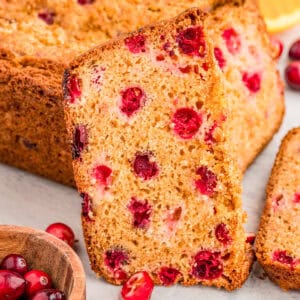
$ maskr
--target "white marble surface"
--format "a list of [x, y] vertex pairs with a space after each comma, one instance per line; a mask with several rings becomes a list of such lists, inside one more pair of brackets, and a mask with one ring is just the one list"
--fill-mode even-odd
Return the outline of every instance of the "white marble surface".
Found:
[[[76, 191], [66, 187], [18, 170], [0, 164], [0, 224], [13, 224], [29, 226], [44, 229], [52, 222], [60, 221], [70, 225], [74, 230], [79, 240], [77, 251], [83, 262], [87, 276], [87, 300], [115, 300], [119, 299], [120, 288], [110, 285], [95, 277], [89, 267], [87, 256], [85, 252], [80, 225], [80, 206], [81, 200]], [[264, 191], [273, 162], [275, 156], [282, 138], [289, 129], [300, 125], [300, 94], [287, 89], [286, 94], [286, 103], [287, 109], [285, 118], [279, 133], [275, 136], [273, 140], [246, 173], [243, 184], [244, 185], [243, 202], [248, 215], [247, 231], [256, 231], [264, 201]], [[179, 286], [168, 288], [156, 287], [151, 300], [179, 300], [212, 299], [229, 300], [234, 299], [265, 300], [270, 299], [274, 300], [281, 299], [300, 299], [300, 292], [283, 292], [267, 279], [263, 280], [259, 278], [262, 270], [256, 264], [251, 275], [245, 284], [240, 290], [230, 293], [212, 288], [207, 288], [199, 286], [187, 288]], [[280, 35], [285, 44], [285, 51], [280, 62], [281, 72], [287, 61], [287, 50], [292, 41], [300, 37], [300, 26]]]

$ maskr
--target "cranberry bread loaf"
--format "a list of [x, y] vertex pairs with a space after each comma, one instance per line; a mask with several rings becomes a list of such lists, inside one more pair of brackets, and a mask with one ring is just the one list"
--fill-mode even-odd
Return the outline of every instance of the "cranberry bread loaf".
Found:
[[134, 33], [95, 48], [74, 61], [66, 72], [64, 80], [65, 108], [67, 127], [73, 140], [74, 170], [77, 186], [83, 197], [82, 221], [87, 248], [93, 270], [108, 281], [118, 285], [128, 277], [139, 270], [147, 271], [156, 284], [170, 285], [179, 282], [185, 285], [199, 284], [220, 286], [230, 290], [240, 287], [247, 277], [252, 259], [243, 226], [245, 215], [240, 204], [240, 172], [228, 155], [230, 144], [226, 141], [228, 109], [223, 90], [222, 73], [214, 59], [211, 43], [208, 39], [208, 17], [198, 9], [188, 11], [175, 19], [142, 29]]
[[[231, 94], [230, 101], [233, 112], [231, 120], [232, 133], [230, 137], [241, 169], [245, 170], [258, 153], [273, 136], [280, 124], [283, 112], [282, 85], [276, 74], [275, 59], [272, 59], [272, 51], [264, 25], [252, 0], [209, 0], [187, 0], [169, 1], [139, 0], [135, 1], [123, 0], [116, 1], [106, 0], [54, 0], [50, 1], [16, 0], [0, 0], [0, 82], [1, 86], [0, 99], [0, 161], [19, 167], [70, 185], [74, 185], [69, 147], [67, 143], [65, 124], [63, 118], [62, 99], [60, 83], [63, 70], [71, 59], [78, 54], [123, 32], [127, 32], [157, 20], [173, 17], [188, 8], [196, 6], [210, 12], [209, 19], [211, 25], [209, 33], [214, 40], [215, 46], [214, 52], [227, 79], [227, 93]], [[187, 73], [192, 70], [188, 67], [180, 71]]]
[[282, 289], [300, 289], [300, 231], [299, 227], [300, 211], [300, 127], [290, 131], [284, 139], [281, 146], [274, 165], [267, 189], [267, 199], [256, 241], [256, 254], [258, 260], [268, 274], [269, 278], [279, 285]]

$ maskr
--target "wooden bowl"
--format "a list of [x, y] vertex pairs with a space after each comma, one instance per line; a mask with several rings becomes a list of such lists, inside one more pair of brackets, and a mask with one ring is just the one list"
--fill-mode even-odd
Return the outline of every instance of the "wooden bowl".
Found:
[[8, 254], [19, 254], [25, 257], [31, 269], [39, 269], [45, 271], [51, 276], [55, 288], [64, 291], [68, 300], [85, 300], [86, 295], [85, 288], [85, 275], [83, 267], [80, 260], [71, 247], [55, 237], [43, 231], [34, 229], [33, 228], [7, 225], [0, 225], [0, 261]]

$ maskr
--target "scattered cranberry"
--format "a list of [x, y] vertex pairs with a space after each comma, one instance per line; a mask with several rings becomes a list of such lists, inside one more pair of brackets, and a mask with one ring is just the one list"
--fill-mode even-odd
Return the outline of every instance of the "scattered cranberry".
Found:
[[223, 38], [226, 43], [227, 48], [230, 53], [233, 54], [233, 55], [238, 53], [240, 49], [241, 45], [241, 42], [239, 34], [232, 28], [231, 28], [224, 30], [224, 31], [222, 35]]
[[165, 286], [169, 286], [174, 284], [178, 276], [181, 275], [180, 271], [177, 270], [177, 269], [169, 267], [162, 267], [160, 270], [158, 275], [161, 281]]
[[112, 172], [112, 170], [108, 167], [104, 165], [97, 165], [93, 170], [93, 175], [96, 179], [98, 184], [100, 185], [107, 186], [109, 183], [110, 176]]
[[272, 36], [271, 41], [273, 45], [276, 49], [276, 54], [275, 58], [279, 58], [282, 54], [283, 50], [284, 47], [282, 42], [278, 39], [274, 37], [273, 38]]
[[112, 249], [114, 250], [110, 250], [106, 251], [104, 259], [105, 265], [112, 271], [116, 271], [121, 269], [124, 264], [128, 263], [129, 259], [129, 257], [127, 253], [124, 250], [120, 249]]
[[120, 108], [123, 113], [130, 117], [143, 105], [143, 102], [145, 97], [144, 93], [141, 88], [137, 87], [131, 87], [121, 92], [122, 99], [121, 100], [121, 104]]
[[200, 193], [204, 195], [211, 196], [212, 196], [214, 192], [217, 185], [217, 176], [205, 166], [202, 166], [197, 169], [196, 174], [200, 176], [200, 179], [196, 179], [195, 184]]
[[279, 263], [290, 265], [290, 266], [292, 269], [294, 264], [294, 260], [292, 256], [287, 255], [286, 251], [277, 250], [273, 252], [273, 260], [276, 261], [281, 262]]
[[300, 193], [295, 193], [293, 201], [295, 202], [293, 203], [300, 203]]
[[145, 180], [148, 180], [152, 178], [157, 175], [159, 170], [158, 169], [157, 163], [154, 161], [152, 161], [152, 154], [150, 153], [137, 153], [133, 163], [133, 169], [136, 175], [141, 178]]
[[82, 151], [86, 148], [88, 140], [88, 135], [87, 130], [85, 125], [77, 125], [74, 130], [73, 137], [72, 151], [72, 155], [73, 159], [77, 159], [81, 157], [81, 155]]
[[132, 36], [125, 39], [125, 44], [130, 52], [134, 53], [135, 54], [143, 52], [147, 51], [146, 50], [146, 38], [144, 35], [140, 34], [137, 35], [133, 36]]
[[65, 300], [66, 298], [64, 293], [58, 290], [52, 289], [45, 289], [40, 291], [35, 294], [34, 295], [30, 300]]
[[174, 125], [174, 129], [175, 133], [179, 135], [181, 138], [186, 139], [190, 139], [194, 137], [198, 131], [202, 123], [202, 119], [201, 117], [197, 112], [190, 108], [179, 108], [174, 114], [172, 118], [172, 122]]
[[256, 73], [250, 74], [246, 72], [245, 72], [242, 77], [242, 79], [245, 85], [249, 90], [249, 91], [253, 93], [257, 93], [260, 89], [261, 85], [261, 77], [259, 73]]
[[80, 5], [85, 5], [94, 3], [95, 0], [77, 0]]
[[217, 278], [221, 276], [223, 272], [223, 267], [222, 263], [220, 259], [220, 253], [218, 252], [213, 252], [205, 250], [201, 250], [203, 251], [198, 252], [194, 258], [194, 261], [192, 269], [192, 274], [197, 278], [203, 280], [212, 280]]
[[229, 231], [224, 223], [220, 223], [220, 224], [216, 226], [215, 230], [215, 234], [218, 241], [225, 245], [229, 244], [230, 243], [232, 239], [231, 239]]
[[291, 47], [289, 51], [289, 57], [294, 60], [300, 60], [300, 40], [297, 40]]
[[222, 50], [220, 48], [216, 47], [215, 49], [214, 47], [214, 53], [216, 60], [217, 60], [220, 67], [222, 70], [226, 65], [226, 61], [223, 54]]
[[296, 61], [291, 63], [290, 63], [285, 70], [285, 75], [288, 85], [292, 88], [296, 90], [300, 90], [300, 61]]
[[251, 233], [249, 233], [246, 239], [246, 243], [248, 243], [252, 245], [254, 245], [255, 239], [255, 237], [256, 239], [255, 234]]
[[44, 289], [48, 289], [52, 287], [52, 282], [50, 276], [46, 273], [40, 270], [31, 270], [24, 275], [24, 279], [27, 281], [26, 292], [27, 295], [30, 296], [34, 295], [37, 292]]
[[178, 45], [182, 52], [187, 55], [191, 56], [195, 56], [204, 57], [206, 48], [206, 45], [204, 37], [203, 28], [199, 26], [195, 27], [191, 27], [181, 31], [178, 35], [177, 38]]
[[133, 197], [130, 202], [128, 206], [127, 206], [129, 210], [133, 215], [133, 223], [134, 227], [138, 228], [145, 229], [149, 226], [150, 220], [150, 216], [152, 211], [152, 207], [151, 206], [147, 201], [148, 200], [142, 201], [137, 199]]
[[19, 299], [20, 296], [24, 294], [26, 285], [26, 282], [22, 276], [16, 273], [9, 270], [0, 270], [0, 299], [3, 300], [15, 300]]
[[135, 274], [131, 277], [128, 280], [123, 286], [121, 293], [122, 296], [122, 300], [149, 300], [151, 296], [154, 286], [152, 279], [150, 277], [147, 272], [143, 271]]
[[46, 24], [51, 25], [54, 23], [54, 19], [56, 15], [56, 13], [52, 11], [43, 11], [38, 13], [38, 17], [46, 23]]
[[54, 235], [54, 236], [68, 244], [70, 247], [74, 247], [75, 237], [73, 230], [70, 227], [65, 224], [61, 223], [55, 223], [50, 225], [49, 225], [46, 230], [47, 233]]
[[73, 76], [69, 77], [67, 77], [65, 92], [65, 98], [72, 104], [74, 104], [78, 97], [79, 98], [81, 96], [80, 81], [74, 74]]
[[216, 140], [214, 136], [215, 130], [216, 130], [218, 126], [217, 122], [214, 122], [212, 126], [205, 132], [204, 141], [205, 141], [207, 145], [211, 145], [216, 142]]
[[14, 254], [9, 254], [11, 255], [7, 255], [2, 261], [0, 267], [0, 269], [13, 271], [21, 275], [26, 274], [24, 273], [28, 272], [28, 266], [26, 261], [24, 257], [20, 255]]
[[81, 195], [82, 199], [82, 216], [88, 221], [92, 221], [90, 214], [91, 211], [92, 213], [92, 205], [90, 196], [86, 193], [82, 193]]

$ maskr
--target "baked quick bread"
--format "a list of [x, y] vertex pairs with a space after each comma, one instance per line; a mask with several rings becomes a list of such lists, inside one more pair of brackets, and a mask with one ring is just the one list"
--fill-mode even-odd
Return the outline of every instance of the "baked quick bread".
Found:
[[230, 290], [240, 287], [247, 277], [252, 259], [243, 226], [245, 219], [240, 200], [240, 172], [228, 154], [230, 146], [227, 140], [228, 101], [225, 97], [223, 87], [223, 75], [214, 58], [212, 45], [208, 38], [208, 16], [198, 9], [188, 11], [175, 19], [151, 26], [103, 45], [92, 50], [75, 60], [65, 74], [64, 83], [66, 120], [70, 136], [73, 140], [74, 171], [78, 188], [83, 198], [82, 220], [86, 244], [93, 270], [108, 281], [120, 285], [127, 277], [140, 270], [147, 271], [156, 284], [170, 285], [179, 282], [185, 285], [199, 284], [220, 286]]
[[[280, 124], [283, 112], [282, 87], [280, 80], [276, 76], [275, 60], [270, 57], [272, 50], [263, 23], [252, 0], [212, 0], [208, 1], [202, 0], [138, 0], [134, 1], [126, 0], [53, 0], [49, 1], [29, 0], [0, 0], [0, 82], [1, 86], [0, 97], [0, 161], [19, 167], [67, 184], [74, 185], [70, 154], [63, 117], [61, 89], [60, 85], [62, 71], [73, 57], [95, 45], [121, 34], [158, 20], [173, 17], [188, 8], [197, 6], [210, 12], [209, 21], [211, 25], [209, 33], [214, 40], [215, 54], [228, 80], [226, 93], [231, 93], [230, 101], [234, 116], [231, 120], [232, 133], [231, 137], [233, 146], [230, 151], [235, 151], [242, 171], [246, 168], [272, 136]], [[191, 72], [189, 67], [182, 72]], [[212, 9], [216, 5], [220, 5], [219, 9]], [[207, 140], [212, 139], [208, 133]]]
[[300, 231], [299, 227], [300, 213], [300, 127], [290, 131], [284, 139], [281, 146], [274, 165], [267, 189], [267, 198], [256, 241], [256, 255], [258, 260], [268, 274], [269, 278], [279, 285], [282, 289], [300, 289]]

